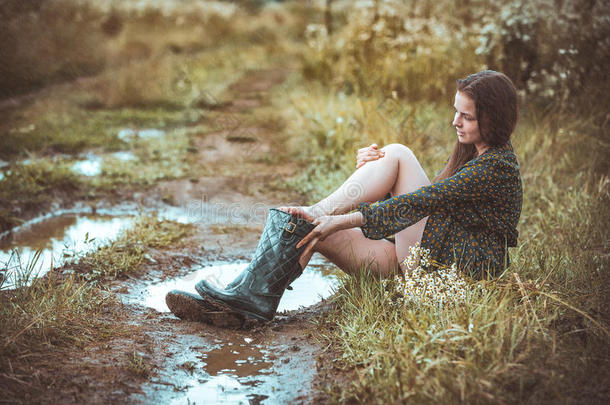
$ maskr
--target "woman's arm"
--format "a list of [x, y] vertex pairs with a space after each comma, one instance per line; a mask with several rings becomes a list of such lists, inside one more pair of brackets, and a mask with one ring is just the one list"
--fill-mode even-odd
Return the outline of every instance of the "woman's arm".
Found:
[[380, 239], [398, 232], [425, 217], [439, 212], [452, 203], [467, 203], [478, 204], [482, 202], [500, 198], [505, 187], [515, 177], [515, 169], [505, 162], [495, 159], [482, 159], [478, 161], [468, 164], [453, 176], [431, 185], [422, 187], [414, 192], [397, 196], [384, 201], [370, 204], [361, 203], [358, 209], [362, 214], [364, 218], [363, 232], [367, 238]]
[[364, 218], [361, 212], [357, 211], [348, 214], [338, 215], [322, 216], [312, 221], [317, 226], [299, 242], [296, 247], [297, 249], [303, 246], [307, 246], [302, 255], [306, 255], [318, 241], [322, 241], [331, 234], [340, 230], [363, 226], [364, 222]]

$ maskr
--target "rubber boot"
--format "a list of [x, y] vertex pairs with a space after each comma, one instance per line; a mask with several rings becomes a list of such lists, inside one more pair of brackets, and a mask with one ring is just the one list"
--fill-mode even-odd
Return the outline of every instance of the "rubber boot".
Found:
[[245, 318], [241, 315], [233, 312], [228, 313], [221, 308], [209, 302], [204, 300], [200, 296], [185, 291], [177, 290], [173, 290], [166, 294], [166, 304], [173, 314], [179, 318], [185, 320], [203, 322], [219, 326], [240, 326], [245, 322]]
[[281, 298], [284, 292], [294, 280], [300, 276], [303, 270], [299, 263], [299, 258], [306, 246], [302, 246], [297, 251], [296, 246], [315, 226], [307, 221], [280, 210], [271, 209], [252, 261], [241, 274], [224, 288], [217, 288], [205, 280], [200, 281], [195, 287], [198, 293], [207, 301], [250, 318], [262, 320], [271, 320], [275, 314]]

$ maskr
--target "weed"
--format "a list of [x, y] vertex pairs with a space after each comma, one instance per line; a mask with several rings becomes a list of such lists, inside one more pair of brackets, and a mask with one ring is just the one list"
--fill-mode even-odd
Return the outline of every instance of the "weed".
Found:
[[149, 249], [166, 247], [180, 240], [191, 230], [191, 226], [169, 221], [164, 221], [152, 216], [140, 216], [132, 228], [126, 230], [115, 240], [108, 245], [103, 246], [81, 258], [79, 265], [79, 271], [87, 280], [98, 280], [106, 278], [116, 278], [136, 272], [146, 255]]
[[135, 376], [142, 378], [147, 378], [151, 375], [152, 371], [152, 367], [143, 356], [138, 353], [134, 350], [133, 354], [128, 356], [125, 361], [125, 369]]

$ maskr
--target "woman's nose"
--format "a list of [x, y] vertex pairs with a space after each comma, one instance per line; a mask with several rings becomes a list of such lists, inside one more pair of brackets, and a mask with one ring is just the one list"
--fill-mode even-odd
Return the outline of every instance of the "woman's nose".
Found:
[[457, 127], [461, 125], [461, 121], [459, 118], [460, 117], [459, 114], [456, 113], [454, 117], [454, 119], [452, 123], [452, 126]]

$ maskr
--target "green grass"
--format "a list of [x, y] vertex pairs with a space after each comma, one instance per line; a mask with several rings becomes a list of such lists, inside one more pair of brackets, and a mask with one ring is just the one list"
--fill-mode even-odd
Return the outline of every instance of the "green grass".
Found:
[[152, 367], [146, 358], [145, 358], [134, 351], [132, 355], [128, 356], [127, 357], [124, 362], [124, 368], [134, 376], [143, 378], [147, 378], [151, 375], [152, 371]]
[[399, 99], [386, 98], [379, 94], [369, 97], [364, 97], [353, 94], [329, 92], [327, 87], [315, 82], [310, 82], [297, 75], [292, 79], [290, 91], [279, 94], [275, 103], [287, 123], [286, 133], [293, 134], [287, 141], [288, 146], [297, 159], [303, 163], [302, 171], [297, 177], [287, 180], [287, 184], [304, 195], [311, 204], [324, 197], [341, 184], [355, 168], [356, 149], [375, 143], [381, 146], [396, 142], [407, 145], [413, 150], [428, 173], [435, 173], [440, 170], [452, 147], [446, 116], [451, 117], [450, 104], [442, 105], [431, 103], [409, 103]]
[[74, 155], [95, 147], [109, 152], [126, 148], [126, 142], [117, 137], [121, 129], [137, 129], [154, 128], [164, 130], [191, 123], [200, 119], [202, 114], [198, 111], [171, 108], [169, 109], [156, 106], [142, 109], [126, 108], [99, 110], [86, 110], [74, 105], [63, 106], [46, 104], [8, 117], [0, 129], [3, 133], [0, 143], [1, 152], [0, 157], [7, 159], [21, 158], [25, 153], [61, 153]]
[[[130, 274], [134, 275], [142, 262], [153, 249], [175, 246], [191, 230], [191, 226], [158, 219], [152, 216], [140, 216], [131, 229], [126, 230], [112, 243], [84, 256], [76, 255], [77, 262], [70, 265], [76, 272], [65, 272], [58, 274], [56, 269], [51, 269], [47, 275], [41, 278], [31, 277], [38, 269], [39, 254], [34, 256], [25, 267], [10, 269], [17, 279], [16, 288], [4, 291], [0, 282], [0, 376], [0, 395], [4, 399], [19, 403], [29, 396], [35, 396], [37, 391], [44, 391], [48, 387], [39, 385], [46, 380], [31, 375], [31, 368], [41, 367], [46, 370], [54, 369], [47, 362], [67, 349], [82, 347], [93, 342], [99, 344], [110, 338], [124, 335], [127, 331], [116, 322], [123, 315], [114, 294], [104, 290], [102, 281]], [[121, 367], [136, 377], [147, 378], [153, 371], [147, 359], [135, 352], [123, 360]]]
[[[328, 392], [333, 402], [351, 401], [382, 403], [538, 403], [555, 403], [563, 400], [578, 401], [583, 395], [590, 399], [602, 391], [607, 375], [592, 375], [596, 369], [603, 374], [610, 353], [605, 343], [610, 336], [607, 330], [589, 316], [584, 316], [563, 303], [557, 291], [538, 280], [525, 282], [510, 274], [496, 281], [478, 282], [485, 292], [477, 293], [476, 284], [467, 292], [465, 302], [455, 306], [443, 307], [432, 304], [397, 305], [382, 283], [364, 271], [359, 277], [345, 278], [338, 291], [336, 304], [341, 309], [324, 315], [318, 319], [321, 334], [339, 355], [339, 367], [355, 370], [353, 383], [347, 386], [328, 384]], [[555, 324], [573, 317], [572, 329], [559, 334]], [[586, 334], [588, 340], [585, 344], [576, 336]]]
[[129, 274], [135, 274], [151, 249], [166, 247], [179, 241], [192, 230], [192, 226], [170, 221], [160, 220], [153, 216], [140, 216], [133, 227], [122, 232], [118, 238], [107, 245], [103, 246], [81, 258], [77, 265], [78, 273], [82, 274], [89, 281], [124, 277]]

